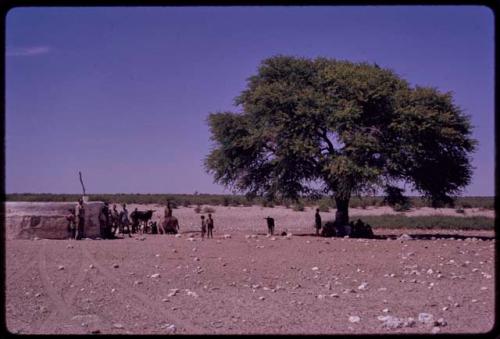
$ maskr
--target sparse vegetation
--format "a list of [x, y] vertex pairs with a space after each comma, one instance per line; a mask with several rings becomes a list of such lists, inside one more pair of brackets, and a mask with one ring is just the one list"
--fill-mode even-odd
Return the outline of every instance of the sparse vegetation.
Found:
[[293, 211], [304, 211], [305, 209], [305, 207], [303, 203], [299, 201], [298, 203], [297, 201], [297, 203], [293, 205]]
[[207, 206], [203, 208], [203, 213], [215, 213], [216, 210], [215, 209], [208, 206]]
[[[166, 205], [167, 201], [171, 202], [172, 206], [181, 206], [188, 207], [194, 205], [201, 205], [222, 206], [227, 200], [231, 206], [245, 205], [243, 206], [260, 205], [270, 207], [279, 203], [258, 197], [254, 198], [249, 198], [243, 195], [187, 194], [89, 194], [90, 201], [107, 201], [111, 203], [124, 203], [128, 204], [132, 203], [145, 204], [162, 204]], [[6, 195], [6, 201], [18, 201], [75, 202], [81, 197], [81, 194], [62, 194], [16, 193]], [[490, 210], [494, 209], [494, 197], [458, 197], [455, 204], [464, 208], [481, 208]], [[383, 201], [383, 197], [354, 197], [350, 199], [349, 208], [360, 208], [363, 204], [362, 199], [366, 200], [369, 206], [383, 206], [388, 205]], [[328, 197], [324, 197], [320, 199], [301, 198], [299, 201], [305, 206], [321, 206], [325, 210], [327, 205], [330, 208], [336, 208], [335, 201]], [[410, 197], [409, 202], [412, 208], [428, 207], [430, 206], [427, 202], [419, 197]]]
[[329, 212], [330, 210], [330, 204], [326, 201], [323, 200], [319, 202], [318, 208], [320, 211], [321, 212]]

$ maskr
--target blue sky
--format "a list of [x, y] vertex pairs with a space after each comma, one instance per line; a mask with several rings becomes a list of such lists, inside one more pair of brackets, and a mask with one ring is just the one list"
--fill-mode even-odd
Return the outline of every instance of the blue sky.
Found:
[[261, 60], [277, 54], [311, 57], [321, 56], [347, 60], [372, 62], [393, 70], [414, 85], [427, 85], [454, 92], [455, 103], [471, 116], [474, 137], [479, 141], [478, 150], [473, 156], [474, 176], [464, 195], [494, 195], [494, 21], [492, 12], [484, 6], [436, 6], [256, 7], [177, 7], [15, 8], [8, 13], [6, 23], [6, 192], [81, 193], [78, 171], [82, 171], [88, 193], [229, 193], [204, 171], [203, 160], [212, 148], [206, 118], [210, 112], [234, 110], [233, 99], [246, 87], [246, 79], [255, 73]]

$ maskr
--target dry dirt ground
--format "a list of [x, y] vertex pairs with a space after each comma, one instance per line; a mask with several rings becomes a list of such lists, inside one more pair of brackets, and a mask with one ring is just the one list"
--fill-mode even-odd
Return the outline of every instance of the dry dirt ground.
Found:
[[[460, 333], [479, 333], [491, 331], [494, 321], [494, 267], [495, 235], [493, 231], [443, 231], [375, 230], [375, 234], [385, 239], [322, 238], [313, 236], [314, 211], [296, 212], [282, 208], [238, 207], [215, 207], [215, 238], [201, 240], [199, 230], [199, 215], [190, 208], [174, 209], [174, 215], [180, 219], [181, 235], [136, 235], [132, 238], [109, 240], [12, 240], [6, 242], [5, 253], [6, 304], [5, 313], [7, 327], [10, 332], [26, 334], [79, 334], [92, 333], [115, 334], [289, 334]], [[287, 229], [293, 236], [265, 236], [265, 218], [268, 214], [276, 218], [276, 233]], [[404, 233], [414, 237], [413, 241], [397, 239]], [[325, 220], [333, 216], [333, 211], [322, 216]], [[152, 206], [138, 206], [141, 211]], [[163, 213], [159, 208], [156, 217]]]

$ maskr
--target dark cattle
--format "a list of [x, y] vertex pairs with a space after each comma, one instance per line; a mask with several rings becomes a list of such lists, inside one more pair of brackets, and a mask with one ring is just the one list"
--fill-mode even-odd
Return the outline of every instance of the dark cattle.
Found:
[[[146, 232], [147, 234], [148, 228], [148, 223], [150, 219], [151, 219], [153, 214], [153, 210], [149, 210], [145, 211], [133, 211], [130, 216], [132, 220], [133, 224], [139, 226], [139, 230], [142, 232]], [[140, 226], [141, 222], [143, 223], [142, 227]]]

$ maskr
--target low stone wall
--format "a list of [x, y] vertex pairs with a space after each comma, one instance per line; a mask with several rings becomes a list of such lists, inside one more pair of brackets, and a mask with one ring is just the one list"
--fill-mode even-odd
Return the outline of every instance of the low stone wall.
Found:
[[[66, 217], [69, 213], [68, 209], [76, 207], [77, 202], [5, 202], [5, 231], [6, 239], [34, 239], [35, 237], [47, 239], [67, 239], [69, 236]], [[98, 217], [100, 209], [103, 205], [103, 202], [89, 202], [84, 204], [86, 211], [84, 237], [93, 238], [99, 237], [99, 224]]]

